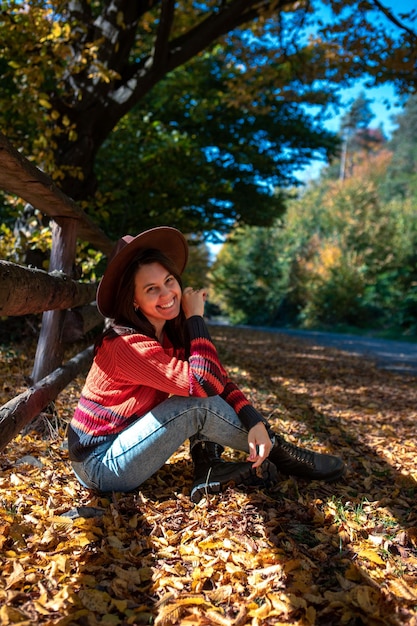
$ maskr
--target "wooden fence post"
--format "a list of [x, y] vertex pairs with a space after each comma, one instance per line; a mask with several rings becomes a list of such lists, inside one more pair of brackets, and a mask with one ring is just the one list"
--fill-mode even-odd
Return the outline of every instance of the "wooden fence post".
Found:
[[[65, 310], [44, 311], [42, 318], [42, 324], [31, 377], [33, 382], [37, 382], [59, 367], [62, 363], [64, 351], [64, 345], [61, 339], [62, 330], [65, 316]], [[52, 246], [50, 259], [49, 272], [56, 271], [61, 271], [67, 275], [72, 277], [76, 251], [77, 228], [78, 220], [70, 218], [60, 218], [59, 226], [54, 220], [51, 221], [52, 237]]]

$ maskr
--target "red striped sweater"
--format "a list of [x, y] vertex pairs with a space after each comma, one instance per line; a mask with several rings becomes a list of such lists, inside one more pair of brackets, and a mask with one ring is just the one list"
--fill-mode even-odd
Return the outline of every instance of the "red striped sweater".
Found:
[[184, 349], [176, 350], [166, 338], [163, 344], [145, 335], [130, 332], [113, 338], [106, 338], [98, 350], [88, 375], [77, 407], [70, 425], [68, 435], [70, 458], [75, 461], [83, 459], [93, 447], [104, 443], [171, 395], [202, 397], [220, 395], [235, 410], [243, 424], [248, 430], [257, 423], [264, 420], [240, 390], [229, 378], [220, 361], [206, 325], [202, 317], [194, 316], [187, 320], [190, 337], [190, 357], [185, 359]]

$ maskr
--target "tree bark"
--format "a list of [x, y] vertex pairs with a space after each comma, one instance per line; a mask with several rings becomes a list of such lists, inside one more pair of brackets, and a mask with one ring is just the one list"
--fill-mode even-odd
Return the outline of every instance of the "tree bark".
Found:
[[11, 400], [0, 408], [0, 452], [4, 449], [11, 440], [30, 422], [41, 413], [44, 408], [57, 397], [60, 392], [79, 374], [90, 366], [93, 354], [93, 345], [75, 356], [64, 365], [42, 379], [27, 390]]
[[97, 285], [92, 283], [83, 283], [72, 280], [69, 276], [63, 273], [49, 274], [42, 270], [30, 268], [0, 260], [0, 316], [16, 316], [41, 313], [48, 310], [65, 309], [82, 306], [94, 301], [96, 293]]

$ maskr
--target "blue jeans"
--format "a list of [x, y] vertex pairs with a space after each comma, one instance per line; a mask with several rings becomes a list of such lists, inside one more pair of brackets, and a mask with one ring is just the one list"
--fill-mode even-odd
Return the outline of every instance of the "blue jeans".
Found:
[[132, 491], [154, 474], [186, 440], [190, 439], [191, 446], [196, 441], [203, 440], [210, 441], [239, 450], [248, 452], [248, 432], [233, 409], [219, 396], [203, 398], [173, 396], [166, 400], [125, 429], [112, 442], [96, 447], [88, 458], [82, 462], [72, 462], [73, 470], [83, 486], [103, 492], [118, 491]]

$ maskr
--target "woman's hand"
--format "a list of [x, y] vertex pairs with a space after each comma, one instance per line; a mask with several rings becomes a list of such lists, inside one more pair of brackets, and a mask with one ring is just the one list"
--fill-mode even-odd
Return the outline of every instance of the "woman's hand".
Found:
[[182, 296], [182, 307], [186, 318], [193, 317], [191, 316], [195, 315], [204, 316], [204, 308], [206, 300], [207, 300], [208, 290], [204, 288], [198, 289], [196, 290], [190, 287], [184, 289]]
[[253, 463], [252, 467], [255, 468], [260, 466], [264, 460], [268, 457], [273, 445], [266, 429], [265, 425], [261, 422], [259, 422], [249, 430], [248, 435], [249, 455], [247, 460]]

